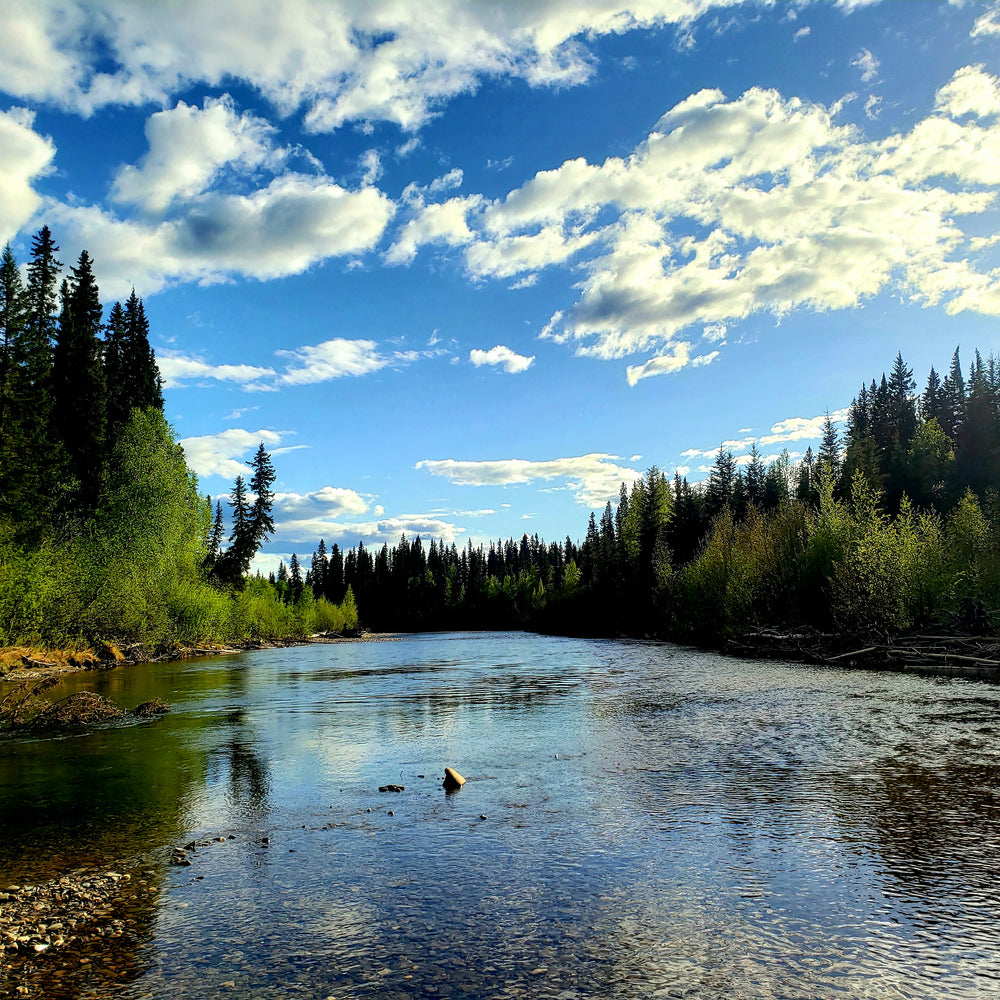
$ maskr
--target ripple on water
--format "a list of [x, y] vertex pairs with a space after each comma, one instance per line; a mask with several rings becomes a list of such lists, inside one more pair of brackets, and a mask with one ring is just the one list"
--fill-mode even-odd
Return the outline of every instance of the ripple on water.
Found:
[[[120, 684], [120, 700], [163, 697], [176, 711], [155, 726], [0, 751], [0, 791], [6, 812], [0, 871], [58, 869], [71, 858], [132, 856], [154, 873], [141, 934], [86, 964], [78, 954], [71, 978], [40, 972], [21, 981], [45, 997], [464, 997], [887, 998], [978, 998], [999, 993], [1000, 757], [993, 738], [1000, 692], [982, 684], [731, 660], [668, 645], [489, 634], [416, 637], [395, 643], [300, 647], [217, 661], [152, 666], [99, 683]], [[444, 765], [457, 765], [470, 781], [449, 797], [439, 786]], [[198, 841], [188, 868], [169, 868], [169, 846]], [[406, 786], [401, 794], [377, 793], [388, 781]]]

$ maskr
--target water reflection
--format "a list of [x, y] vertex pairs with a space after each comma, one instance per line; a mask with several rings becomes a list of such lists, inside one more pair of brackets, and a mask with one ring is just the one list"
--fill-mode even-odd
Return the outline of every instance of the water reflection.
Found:
[[[46, 744], [56, 782], [25, 747], [0, 749], [7, 790], [43, 803], [89, 772], [109, 774], [105, 802], [142, 781], [155, 786], [115, 815], [143, 812], [162, 842], [196, 840], [189, 868], [158, 867], [162, 890], [120, 994], [124, 998], [301, 996], [456, 997], [839, 997], [976, 998], [1000, 992], [997, 930], [1000, 760], [993, 733], [1000, 692], [984, 685], [737, 661], [650, 643], [586, 642], [521, 635], [423, 636], [397, 643], [306, 647], [118, 674], [119, 700], [161, 696], [176, 708], [143, 745], [116, 738], [87, 763], [66, 741]], [[91, 851], [125, 854], [128, 838], [98, 827], [70, 823]], [[470, 780], [459, 793], [446, 797], [439, 781], [445, 765], [455, 766]], [[102, 996], [110, 979], [76, 969], [78, 993]], [[403, 794], [377, 792], [389, 781], [406, 786]], [[49, 858], [49, 845], [39, 837], [31, 848]]]

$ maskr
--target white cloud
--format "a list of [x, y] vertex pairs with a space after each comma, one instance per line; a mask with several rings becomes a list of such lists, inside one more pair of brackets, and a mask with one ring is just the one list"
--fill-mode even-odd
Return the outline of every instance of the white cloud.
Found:
[[[646, 361], [629, 367], [631, 381], [681, 367], [683, 332], [700, 323], [705, 339], [722, 348], [730, 325], [762, 311], [780, 317], [794, 310], [852, 309], [887, 288], [922, 305], [945, 303], [946, 310], [1000, 313], [1000, 272], [978, 270], [972, 252], [982, 248], [975, 218], [994, 206], [1000, 183], [1000, 123], [981, 123], [995, 105], [997, 82], [976, 67], [966, 67], [939, 91], [935, 111], [905, 131], [869, 142], [857, 126], [838, 123], [839, 104], [829, 108], [755, 87], [731, 101], [718, 90], [699, 91], [670, 109], [633, 153], [594, 164], [578, 158], [540, 172], [499, 201], [461, 199], [461, 224], [436, 241], [460, 248], [470, 278], [533, 279], [547, 268], [573, 263], [580, 276], [575, 303], [554, 313], [539, 335], [572, 347], [577, 354], [610, 360], [645, 353]], [[980, 120], [961, 124], [940, 112], [977, 114]], [[411, 260], [423, 238], [413, 230], [405, 254]], [[718, 356], [708, 352], [702, 366]]]
[[248, 479], [250, 472], [244, 456], [248, 456], [263, 442], [269, 450], [277, 446], [293, 432], [266, 430], [249, 431], [238, 428], [232, 428], [212, 435], [195, 436], [181, 439], [178, 443], [183, 447], [188, 466], [199, 476], [219, 475], [232, 480], [239, 474]]
[[[759, 444], [766, 446], [792, 441], [818, 439], [822, 436], [826, 413], [809, 418], [792, 417], [787, 418], [772, 425], [769, 433], [760, 437]], [[848, 416], [848, 408], [842, 408], [828, 414], [834, 423], [840, 423], [846, 420]]]
[[362, 154], [359, 160], [359, 164], [362, 170], [362, 186], [369, 186], [373, 184], [381, 177], [384, 172], [378, 151], [374, 149], [369, 149]]
[[959, 118], [969, 114], [979, 118], [1000, 115], [1000, 82], [997, 78], [985, 72], [982, 65], [964, 67], [957, 71], [948, 83], [937, 92], [935, 102], [935, 110], [941, 111], [953, 118]]
[[475, 366], [494, 365], [503, 368], [505, 372], [513, 374], [525, 371], [532, 365], [535, 360], [534, 356], [524, 356], [516, 353], [508, 347], [502, 345], [498, 345], [487, 351], [476, 349], [470, 350], [469, 361]]
[[871, 83], [877, 79], [880, 66], [879, 60], [867, 49], [862, 49], [852, 61], [851, 65], [861, 70], [861, 78], [863, 83]]
[[[203, 382], [207, 380], [238, 382], [245, 388], [261, 389], [261, 380], [271, 379], [275, 374], [274, 369], [243, 364], [228, 364], [214, 365], [197, 358], [186, 356], [180, 353], [163, 351], [157, 355], [157, 363], [166, 388], [175, 388], [183, 386], [189, 382]], [[247, 410], [235, 411], [233, 416], [237, 417]]]
[[720, 351], [713, 351], [706, 354], [691, 359], [691, 364], [696, 367], [706, 366], [714, 362], [719, 356]]
[[9, 240], [29, 221], [41, 203], [41, 199], [33, 187], [35, 180], [49, 173], [56, 151], [53, 141], [34, 131], [34, 113], [24, 108], [15, 107], [0, 113], [0, 224], [0, 245]]
[[539, 480], [561, 480], [574, 492], [578, 502], [590, 507], [601, 506], [618, 496], [621, 482], [633, 482], [641, 474], [633, 469], [617, 465], [617, 456], [593, 453], [583, 456], [542, 461], [533, 461], [516, 459], [489, 461], [425, 460], [416, 463], [415, 468], [424, 470], [433, 475], [445, 477], [457, 485], [484, 486], [503, 486], [527, 484]]
[[811, 28], [808, 26], [803, 26], [797, 30], [794, 34], [793, 39], [796, 41], [803, 38], [808, 37], [811, 33]]
[[202, 108], [192, 107], [181, 101], [174, 108], [154, 113], [147, 121], [145, 128], [149, 149], [138, 166], [125, 165], [113, 181], [112, 196], [120, 202], [138, 205], [149, 212], [161, 213], [177, 199], [189, 199], [205, 191], [226, 165], [246, 171], [267, 163], [275, 166], [285, 156], [272, 148], [271, 138], [275, 130], [266, 121], [249, 114], [237, 114], [230, 96], [217, 99], [206, 99]]
[[169, 284], [187, 281], [214, 282], [235, 275], [264, 280], [301, 273], [324, 259], [358, 253], [373, 248], [395, 210], [391, 200], [372, 187], [350, 192], [326, 178], [287, 173], [248, 195], [208, 192], [184, 204], [183, 211], [163, 221], [125, 221], [95, 206], [49, 204], [47, 214], [63, 235], [63, 245], [77, 252], [85, 246], [91, 252], [102, 290], [111, 297], [124, 297], [134, 285], [148, 295]]
[[672, 373], [680, 370], [690, 363], [690, 342], [678, 342], [673, 345], [673, 349], [671, 353], [652, 358], [643, 364], [627, 367], [627, 381], [630, 386], [635, 386], [639, 381], [653, 376]]
[[403, 514], [395, 517], [376, 516], [375, 520], [345, 521], [325, 519], [306, 520], [282, 523], [276, 521], [275, 542], [285, 545], [297, 544], [308, 547], [310, 554], [322, 537], [329, 547], [335, 540], [342, 547], [353, 546], [361, 539], [368, 546], [380, 546], [383, 542], [393, 546], [404, 533], [410, 540], [419, 534], [425, 542], [432, 538], [449, 545], [465, 532], [465, 528], [433, 515]]
[[970, 33], [970, 37], [976, 37], [1000, 35], [1000, 5], [994, 4], [989, 9], [977, 18]]
[[306, 346], [292, 350], [278, 350], [275, 355], [290, 359], [291, 363], [279, 379], [280, 383], [286, 385], [312, 384], [346, 376], [361, 376], [378, 370], [391, 363], [393, 359], [380, 355], [376, 342], [368, 340], [350, 340], [342, 338], [335, 338], [316, 345]]
[[874, 120], [878, 119], [881, 113], [883, 102], [883, 98], [878, 95], [871, 94], [866, 98], [864, 106], [864, 112], [867, 118]]
[[346, 516], [364, 515], [369, 509], [369, 502], [356, 491], [346, 488], [328, 486], [303, 494], [291, 492], [279, 492], [274, 495], [273, 514], [276, 525], [276, 538], [291, 540], [312, 540], [314, 544], [319, 540], [342, 530], [342, 525], [336, 522]]
[[332, 130], [347, 122], [390, 121], [411, 132], [424, 124], [450, 97], [475, 90], [483, 78], [502, 76], [523, 79], [533, 86], [565, 86], [584, 82], [594, 72], [594, 60], [586, 45], [587, 39], [640, 27], [687, 24], [708, 9], [732, 5], [732, 0], [601, 0], [501, 5], [444, 0], [422, 5], [342, 0], [244, 0], [234, 18], [231, 6], [220, 4], [119, 3], [114, 0], [8, 0], [0, 43], [0, 90], [29, 99], [50, 101], [84, 114], [109, 104], [168, 104], [170, 96], [199, 85], [217, 87], [233, 79], [254, 87], [284, 115], [304, 107], [306, 126], [316, 131]]
[[481, 203], [481, 197], [476, 195], [463, 198], [454, 198], [442, 203], [435, 203], [420, 207], [416, 215], [407, 221], [397, 235], [395, 241], [386, 252], [385, 259], [389, 264], [406, 264], [411, 262], [416, 254], [418, 246], [430, 243], [437, 243], [454, 246], [470, 242], [474, 237], [466, 221], [467, 213]]
[[[438, 356], [439, 351], [397, 351], [383, 355], [374, 341], [334, 338], [319, 344], [274, 351], [275, 356], [286, 360], [284, 371], [280, 372], [271, 367], [245, 364], [215, 364], [168, 349], [157, 355], [157, 360], [167, 388], [178, 388], [192, 383], [202, 384], [207, 380], [239, 383], [244, 391], [277, 391], [278, 387], [312, 384], [343, 377], [360, 377], [390, 366], [402, 366], [426, 357]], [[245, 407], [236, 410], [223, 419], [236, 419], [255, 407]]]
[[[756, 442], [758, 446], [768, 447], [793, 441], [821, 440], [826, 417], [826, 413], [809, 418], [795, 417], [783, 419], [773, 424], [767, 434], [757, 437], [747, 436], [726, 440], [711, 448], [690, 448], [681, 453], [681, 458], [690, 459], [698, 457], [709, 459], [716, 457], [720, 446], [727, 451], [731, 451], [739, 457]], [[829, 413], [831, 421], [835, 424], [841, 424], [847, 420], [849, 411], [846, 407]], [[775, 459], [778, 455], [769, 455], [765, 460], [769, 462]], [[740, 434], [748, 434], [748, 428], [740, 428]], [[707, 471], [709, 467], [705, 467], [700, 471]]]
[[459, 168], [453, 168], [445, 174], [434, 179], [427, 187], [428, 192], [434, 194], [454, 189], [461, 186], [464, 176], [463, 171]]

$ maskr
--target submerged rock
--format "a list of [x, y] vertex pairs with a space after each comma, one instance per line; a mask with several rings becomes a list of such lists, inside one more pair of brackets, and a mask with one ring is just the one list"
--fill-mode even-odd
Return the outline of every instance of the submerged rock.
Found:
[[387, 784], [379, 787], [379, 792], [402, 792], [405, 790], [405, 786], [397, 784]]

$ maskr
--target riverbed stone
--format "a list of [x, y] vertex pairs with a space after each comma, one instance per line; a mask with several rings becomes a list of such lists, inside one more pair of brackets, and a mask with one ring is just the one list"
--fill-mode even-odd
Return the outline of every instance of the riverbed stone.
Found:
[[446, 766], [444, 774], [444, 786], [446, 790], [455, 790], [459, 789], [466, 783], [466, 779], [458, 772], [454, 769]]

